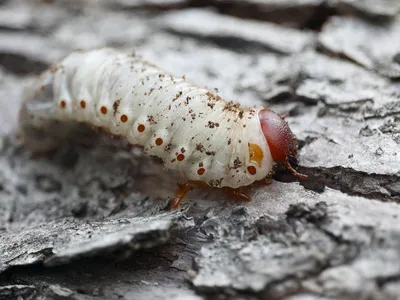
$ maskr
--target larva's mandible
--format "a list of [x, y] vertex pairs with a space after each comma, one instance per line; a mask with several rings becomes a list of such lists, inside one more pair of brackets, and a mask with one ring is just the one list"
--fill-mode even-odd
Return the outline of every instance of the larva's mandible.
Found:
[[[77, 122], [84, 122], [94, 126], [103, 128], [112, 134], [124, 137], [129, 143], [143, 146], [145, 153], [160, 157], [167, 168], [181, 171], [192, 182], [202, 182], [212, 187], [228, 187], [234, 189], [248, 185], [269, 175], [275, 162], [283, 164], [297, 176], [302, 177], [289, 165], [289, 157], [297, 155], [297, 143], [286, 122], [278, 115], [270, 110], [262, 108], [245, 108], [226, 101], [212, 94], [209, 90], [190, 84], [183, 78], [175, 77], [162, 71], [153, 65], [134, 55], [120, 52], [114, 49], [106, 48], [95, 50], [74, 52], [42, 74], [35, 88], [31, 90], [21, 110], [20, 119], [26, 142], [38, 151], [55, 146], [59, 139], [68, 135], [70, 124]], [[54, 124], [62, 121], [65, 126], [61, 127]], [[187, 189], [177, 194], [183, 196]]]

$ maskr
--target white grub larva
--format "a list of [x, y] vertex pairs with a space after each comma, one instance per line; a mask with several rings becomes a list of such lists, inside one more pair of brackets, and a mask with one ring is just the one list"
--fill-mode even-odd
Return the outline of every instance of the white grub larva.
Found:
[[296, 177], [303, 178], [307, 176], [297, 173], [288, 162], [297, 155], [297, 142], [286, 121], [273, 111], [261, 107], [245, 108], [216, 96], [210, 91], [187, 82], [184, 78], [176, 77], [166, 73], [139, 57], [108, 48], [94, 50], [74, 52], [42, 74], [35, 86], [28, 92], [20, 113], [20, 122], [26, 145], [34, 151], [42, 152], [55, 148], [60, 141], [67, 137], [76, 122], [83, 122], [124, 138], [128, 143], [142, 146], [146, 154], [160, 157], [167, 168], [179, 171], [189, 180], [178, 190], [172, 206], [177, 207], [187, 191], [199, 185], [222, 188], [230, 188], [234, 195], [244, 198], [248, 197], [240, 189], [271, 175], [274, 163], [284, 164]]

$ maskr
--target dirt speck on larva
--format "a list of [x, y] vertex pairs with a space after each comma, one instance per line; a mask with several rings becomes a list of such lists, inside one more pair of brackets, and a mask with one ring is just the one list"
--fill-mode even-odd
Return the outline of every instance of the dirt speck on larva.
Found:
[[113, 105], [113, 109], [114, 117], [117, 113], [117, 111], [121, 101], [121, 99], [117, 99], [119, 100], [114, 101]]

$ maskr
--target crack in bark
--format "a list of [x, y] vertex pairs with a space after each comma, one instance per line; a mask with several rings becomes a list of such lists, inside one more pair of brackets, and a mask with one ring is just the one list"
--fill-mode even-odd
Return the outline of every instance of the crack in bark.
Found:
[[280, 5], [275, 3], [258, 4], [250, 1], [234, 1], [226, 0], [222, 1], [208, 0], [209, 6], [218, 8], [217, 9], [222, 13], [235, 16], [240, 18], [260, 20], [280, 24], [289, 24], [290, 26], [305, 29], [320, 30], [325, 22], [332, 16], [337, 14], [336, 8], [323, 1], [315, 1], [315, 3], [300, 5], [296, 5], [284, 4]]
[[268, 52], [273, 53], [280, 55], [287, 55], [286, 51], [282, 51], [272, 46], [268, 46], [260, 42], [246, 40], [238, 37], [230, 36], [219, 36], [213, 35], [202, 36], [198, 34], [181, 32], [171, 29], [165, 29], [165, 32], [184, 38], [191, 38], [204, 43], [210, 44], [214, 44], [220, 48], [230, 50], [237, 53], [241, 53], [256, 54]]
[[17, 54], [5, 53], [0, 53], [0, 65], [9, 71], [15, 74], [19, 75], [34, 74], [38, 74], [48, 68], [48, 64], [42, 61], [37, 60], [29, 58], [25, 56]]
[[[324, 191], [326, 186], [327, 187], [338, 190], [349, 195], [366, 197], [367, 198], [376, 200], [380, 200], [384, 202], [395, 202], [400, 203], [400, 176], [392, 175], [370, 174], [343, 167], [336, 167], [328, 168], [318, 167], [314, 168], [306, 167], [299, 165], [299, 171], [309, 176], [308, 180], [299, 180], [300, 184], [307, 189], [320, 193]], [[283, 170], [278, 170], [274, 176], [274, 179], [283, 182], [293, 182], [298, 181], [294, 176]]]

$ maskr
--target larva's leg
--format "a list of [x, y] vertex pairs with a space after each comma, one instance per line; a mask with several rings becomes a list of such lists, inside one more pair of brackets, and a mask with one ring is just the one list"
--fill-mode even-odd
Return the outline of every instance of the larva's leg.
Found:
[[193, 189], [198, 188], [202, 188], [209, 187], [206, 183], [198, 181], [188, 181], [187, 183], [183, 184], [179, 184], [179, 188], [176, 192], [175, 197], [171, 202], [171, 207], [175, 209], [178, 208], [181, 202], [187, 193], [188, 192]]
[[288, 160], [287, 158], [285, 162], [284, 161], [284, 166], [297, 178], [302, 179], [304, 180], [308, 178], [308, 176], [304, 174], [300, 173], [297, 172], [291, 165]]
[[290, 112], [285, 112], [287, 113], [279, 114], [279, 116], [283, 119], [284, 119], [288, 117], [289, 115], [290, 117]]
[[251, 201], [251, 199], [249, 195], [248, 196], [249, 188], [250, 187], [242, 187], [234, 189], [232, 188], [225, 188], [227, 195], [231, 198], [237, 200], [247, 201]]
[[183, 199], [188, 191], [190, 191], [193, 187], [188, 183], [184, 184], [179, 184], [179, 188], [176, 192], [175, 197], [173, 201], [171, 201], [171, 207], [175, 209], [179, 207], [180, 203]]
[[246, 186], [234, 189], [232, 188], [225, 188], [227, 195], [232, 198], [236, 200], [249, 201], [251, 201], [251, 197], [248, 195], [253, 187], [259, 186], [263, 186], [267, 185], [272, 184], [272, 177], [267, 176], [265, 178], [255, 182], [251, 185], [250, 186]]

